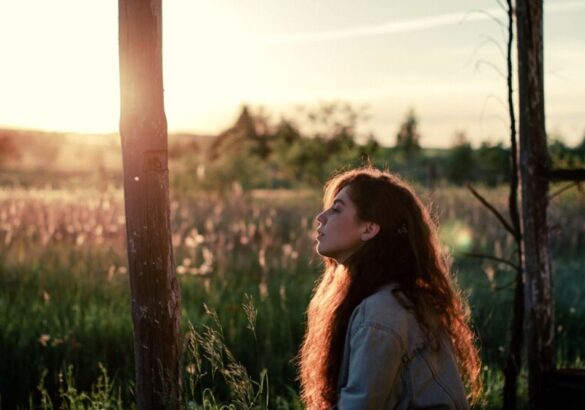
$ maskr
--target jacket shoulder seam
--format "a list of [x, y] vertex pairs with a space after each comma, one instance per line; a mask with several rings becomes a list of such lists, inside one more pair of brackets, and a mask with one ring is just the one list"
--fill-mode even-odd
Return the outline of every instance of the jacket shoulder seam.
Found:
[[359, 330], [363, 328], [371, 328], [383, 331], [396, 338], [401, 346], [401, 350], [405, 352], [406, 345], [403, 338], [395, 329], [391, 327], [375, 321], [363, 321], [358, 324], [355, 330]]

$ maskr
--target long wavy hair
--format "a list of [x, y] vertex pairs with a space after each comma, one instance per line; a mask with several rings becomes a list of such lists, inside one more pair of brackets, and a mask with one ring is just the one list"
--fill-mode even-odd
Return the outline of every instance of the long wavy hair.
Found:
[[[328, 209], [341, 189], [349, 185], [348, 194], [356, 207], [358, 220], [375, 222], [381, 226], [378, 234], [369, 240], [340, 265], [333, 258], [323, 257], [324, 271], [317, 282], [307, 312], [307, 329], [298, 357], [302, 400], [308, 409], [329, 408], [337, 402], [337, 384], [344, 346], [345, 335], [351, 313], [363, 299], [390, 282], [398, 283], [408, 302], [404, 305], [413, 312], [424, 332], [427, 342], [436, 345], [433, 341], [440, 331], [446, 331], [452, 343], [460, 371], [468, 392], [468, 399], [473, 403], [478, 402], [482, 391], [480, 373], [481, 365], [474, 334], [469, 326], [470, 312], [465, 299], [452, 280], [449, 255], [443, 252], [434, 220], [409, 183], [388, 171], [381, 171], [369, 165], [334, 175], [324, 186], [323, 209]], [[439, 326], [432, 326], [432, 318], [438, 319]]]

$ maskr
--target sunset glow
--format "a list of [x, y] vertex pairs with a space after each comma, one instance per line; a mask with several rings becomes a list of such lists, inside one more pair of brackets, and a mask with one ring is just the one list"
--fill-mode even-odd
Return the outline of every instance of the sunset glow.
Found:
[[[370, 106], [371, 121], [363, 126], [372, 130], [383, 144], [392, 143], [397, 127], [410, 106], [419, 114], [424, 145], [448, 146], [455, 129], [465, 129], [472, 140], [505, 140], [508, 130], [504, 79], [496, 71], [505, 72], [505, 62], [497, 46], [505, 49], [504, 34], [492, 18], [505, 22], [505, 13], [490, 1], [480, 1], [475, 7], [453, 0], [430, 8], [421, 0], [403, 7], [396, 4], [381, 5], [367, 1], [358, 11], [348, 2], [293, 3], [269, 3], [259, 0], [243, 5], [234, 1], [170, 1], [163, 3], [163, 65], [166, 113], [170, 130], [214, 134], [232, 124], [242, 104], [263, 105], [276, 115], [296, 105], [336, 99]], [[117, 132], [119, 117], [118, 35], [117, 1], [34, 1], [4, 2], [0, 7], [0, 52], [4, 60], [0, 78], [0, 126], [86, 132]], [[563, 135], [570, 145], [580, 140], [585, 129], [585, 83], [579, 78], [585, 64], [585, 32], [580, 23], [585, 15], [585, 1], [557, 1], [545, 3], [545, 54], [547, 126], [552, 133]]]

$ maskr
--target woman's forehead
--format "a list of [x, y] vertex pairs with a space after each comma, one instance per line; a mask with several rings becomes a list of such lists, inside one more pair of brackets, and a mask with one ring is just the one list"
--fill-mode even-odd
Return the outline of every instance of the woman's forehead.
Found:
[[349, 186], [347, 185], [341, 189], [337, 194], [333, 200], [333, 202], [337, 201], [341, 202], [346, 205], [352, 204], [351, 203], [351, 199], [349, 193]]

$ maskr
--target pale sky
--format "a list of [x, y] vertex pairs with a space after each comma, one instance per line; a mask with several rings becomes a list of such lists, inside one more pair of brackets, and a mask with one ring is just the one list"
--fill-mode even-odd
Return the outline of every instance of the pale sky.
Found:
[[[163, 67], [166, 113], [170, 132], [184, 131], [214, 135], [233, 124], [244, 102], [254, 107], [262, 105], [278, 119], [280, 113], [291, 113], [297, 104], [314, 106], [321, 101], [343, 100], [357, 105], [368, 104], [371, 117], [359, 131], [372, 131], [383, 145], [393, 145], [398, 126], [411, 106], [419, 118], [423, 147], [450, 146], [455, 131], [463, 129], [475, 145], [484, 140], [508, 142], [508, 127], [505, 80], [495, 69], [505, 73], [506, 62], [498, 47], [505, 51], [506, 39], [504, 30], [489, 15], [506, 24], [506, 16], [495, 0], [396, 1], [392, 0], [163, 0]], [[117, 0], [0, 0], [0, 127], [36, 128], [56, 131], [117, 132], [119, 122], [119, 89]], [[544, 33], [546, 125], [549, 133], [562, 135], [568, 144], [577, 144], [585, 134], [585, 6], [585, 0], [545, 0]]]

